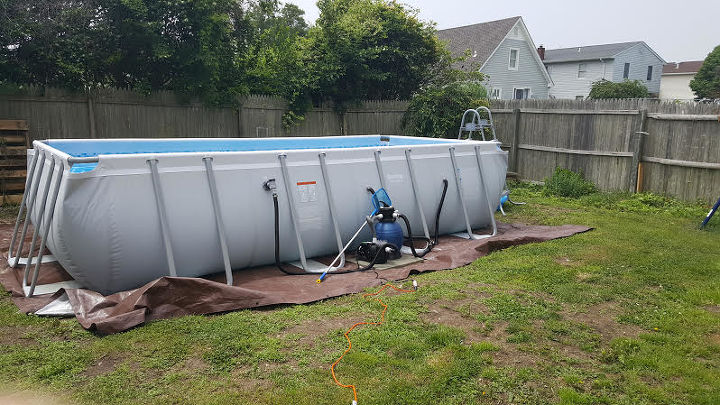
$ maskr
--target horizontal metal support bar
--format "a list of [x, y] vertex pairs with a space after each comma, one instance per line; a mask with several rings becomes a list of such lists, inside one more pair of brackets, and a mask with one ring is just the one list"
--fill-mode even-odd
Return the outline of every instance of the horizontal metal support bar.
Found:
[[703, 115], [681, 114], [673, 114], [653, 113], [648, 115], [648, 117], [657, 120], [685, 121], [711, 121], [720, 122], [720, 115]]
[[519, 149], [539, 151], [568, 154], [583, 155], [597, 156], [620, 157], [632, 158], [634, 153], [630, 152], [599, 151], [578, 150], [562, 148], [544, 146], [524, 144], [519, 144], [518, 147]]
[[95, 156], [97, 157], [71, 157], [67, 159], [68, 163], [72, 165], [72, 164], [83, 163], [98, 163], [99, 161], [99, 157]]
[[720, 170], [720, 163], [706, 162], [702, 162], [679, 160], [662, 158], [654, 157], [643, 156], [641, 160], [644, 162], [655, 163], [665, 165], [683, 167], [691, 168], [710, 169]]

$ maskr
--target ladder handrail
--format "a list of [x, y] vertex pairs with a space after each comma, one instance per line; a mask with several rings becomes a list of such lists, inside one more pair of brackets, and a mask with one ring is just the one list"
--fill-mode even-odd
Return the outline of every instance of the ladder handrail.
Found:
[[17, 217], [13, 231], [8, 252], [8, 260], [13, 262], [9, 266], [14, 268], [17, 264], [19, 260], [19, 257], [12, 257], [19, 227], [22, 217], [23, 211], [27, 202], [27, 200], [34, 177], [35, 171], [39, 157], [39, 153], [33, 153], [33, 157], [28, 174], [26, 179], [25, 186]]
[[[494, 123], [492, 116], [491, 110], [487, 107], [483, 106], [480, 106], [475, 110], [479, 112], [481, 110], [487, 112], [488, 116], [488, 120], [489, 126], [491, 130], [493, 138], [493, 141], [497, 141], [497, 138], [495, 130]], [[484, 132], [483, 135], [483, 140], [485, 140], [484, 136]], [[484, 127], [480, 129], [484, 129]]]

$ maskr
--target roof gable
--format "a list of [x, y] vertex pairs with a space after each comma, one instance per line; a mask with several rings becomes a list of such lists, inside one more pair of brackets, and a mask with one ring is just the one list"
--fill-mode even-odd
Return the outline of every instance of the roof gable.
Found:
[[485, 63], [508, 34], [521, 18], [519, 16], [506, 19], [441, 30], [437, 31], [437, 35], [440, 40], [447, 43], [449, 49], [454, 57], [462, 56], [468, 50], [470, 50], [471, 56], [466, 64], [477, 64], [478, 68]]
[[585, 60], [608, 59], [614, 58], [618, 54], [635, 46], [642, 43], [641, 41], [628, 42], [609, 44], [596, 45], [547, 50], [546, 49], [544, 63], [553, 63], [579, 61]]

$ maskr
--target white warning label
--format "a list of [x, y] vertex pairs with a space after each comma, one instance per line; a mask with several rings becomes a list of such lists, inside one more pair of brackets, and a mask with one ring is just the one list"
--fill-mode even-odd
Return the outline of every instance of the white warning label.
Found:
[[297, 182], [297, 186], [300, 197], [300, 202], [302, 203], [313, 202], [317, 201], [317, 186], [316, 181], [306, 181], [302, 182]]

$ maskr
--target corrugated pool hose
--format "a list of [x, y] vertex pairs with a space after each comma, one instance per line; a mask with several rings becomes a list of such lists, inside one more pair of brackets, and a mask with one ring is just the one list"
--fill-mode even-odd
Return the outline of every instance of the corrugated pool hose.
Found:
[[[358, 405], [358, 399], [356, 386], [352, 384], [343, 384], [338, 380], [334, 369], [343, 358], [352, 348], [352, 343], [349, 337], [349, 334], [352, 330], [361, 325], [380, 325], [384, 323], [388, 305], [383, 302], [380, 298], [375, 298], [383, 307], [380, 320], [376, 322], [358, 322], [351, 326], [344, 334], [348, 344], [347, 348], [344, 352], [331, 366], [331, 373], [335, 383], [340, 387], [352, 389], [354, 398], [352, 404], [353, 405]], [[405, 290], [397, 287], [391, 284], [386, 284], [377, 291], [373, 293], [368, 293], [363, 295], [363, 298], [366, 299], [373, 296], [377, 296], [389, 287], [398, 292], [405, 293], [412, 293], [418, 290], [418, 283], [414, 280], [412, 282], [413, 290]]]

